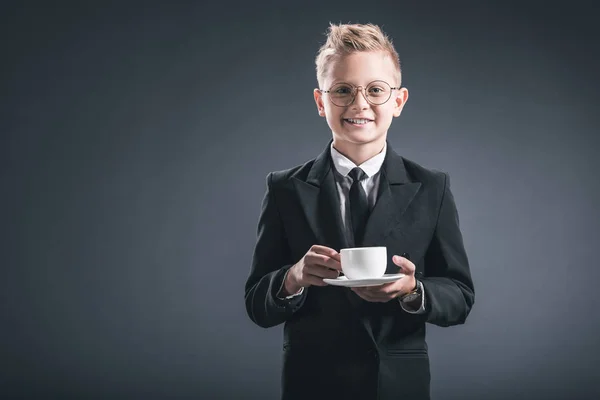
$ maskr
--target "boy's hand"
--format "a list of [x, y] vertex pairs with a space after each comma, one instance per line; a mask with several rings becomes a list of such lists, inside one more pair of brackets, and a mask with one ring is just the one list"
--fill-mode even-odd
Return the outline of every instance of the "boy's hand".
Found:
[[340, 257], [339, 253], [333, 249], [323, 246], [317, 245], [313, 245], [299, 262], [290, 268], [285, 281], [284, 287], [288, 295], [298, 292], [302, 287], [314, 286], [326, 286], [327, 284], [323, 282], [323, 278], [337, 278], [341, 270]]
[[358, 296], [367, 301], [372, 302], [387, 302], [397, 297], [404, 295], [414, 289], [416, 285], [416, 280], [414, 276], [415, 270], [415, 265], [407, 259], [399, 256], [394, 256], [392, 260], [400, 269], [399, 273], [403, 273], [407, 275], [393, 282], [376, 286], [351, 288]]

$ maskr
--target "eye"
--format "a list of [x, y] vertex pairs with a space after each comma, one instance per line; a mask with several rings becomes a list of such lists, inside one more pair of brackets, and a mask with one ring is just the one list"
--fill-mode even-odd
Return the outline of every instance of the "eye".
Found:
[[351, 94], [352, 92], [352, 88], [348, 86], [339, 86], [333, 89], [332, 88], [332, 92], [336, 94], [341, 95]]

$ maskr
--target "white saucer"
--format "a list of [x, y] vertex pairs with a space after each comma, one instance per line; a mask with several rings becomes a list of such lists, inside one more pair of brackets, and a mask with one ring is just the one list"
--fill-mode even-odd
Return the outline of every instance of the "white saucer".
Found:
[[379, 278], [359, 279], [349, 279], [345, 276], [341, 276], [332, 280], [327, 278], [323, 279], [324, 282], [334, 286], [351, 287], [359, 287], [376, 286], [395, 281], [406, 275], [398, 272], [398, 274], [386, 274]]

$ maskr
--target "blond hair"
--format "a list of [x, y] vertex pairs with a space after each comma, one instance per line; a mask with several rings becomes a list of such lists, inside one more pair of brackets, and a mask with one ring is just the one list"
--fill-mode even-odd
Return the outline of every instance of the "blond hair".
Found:
[[328, 72], [328, 65], [337, 58], [356, 52], [380, 51], [384, 51], [388, 53], [396, 69], [397, 73], [398, 85], [401, 85], [401, 66], [399, 56], [394, 47], [392, 40], [383, 32], [379, 26], [370, 23], [366, 24], [339, 24], [337, 25], [330, 23], [327, 35], [327, 40], [320, 48], [316, 57], [316, 68], [317, 78], [320, 88], [323, 83], [324, 78]]

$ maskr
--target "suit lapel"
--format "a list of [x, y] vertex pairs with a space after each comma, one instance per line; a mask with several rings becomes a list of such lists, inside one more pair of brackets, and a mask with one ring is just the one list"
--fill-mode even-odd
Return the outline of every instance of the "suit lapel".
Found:
[[339, 197], [331, 168], [331, 161], [328, 146], [315, 160], [305, 182], [297, 177], [293, 179], [306, 219], [314, 234], [318, 244], [333, 248], [337, 251], [348, 246], [343, 230], [343, 224], [340, 212]]
[[388, 150], [381, 171], [379, 194], [375, 205], [369, 217], [365, 230], [365, 236], [363, 242], [363, 246], [380, 246], [388, 235], [398, 224], [401, 218], [419, 190], [421, 186], [421, 182], [410, 182], [402, 158], [391, 149], [388, 143]]

